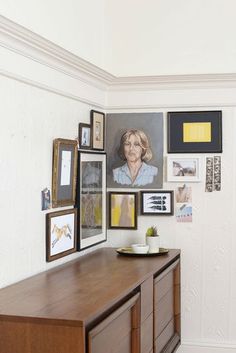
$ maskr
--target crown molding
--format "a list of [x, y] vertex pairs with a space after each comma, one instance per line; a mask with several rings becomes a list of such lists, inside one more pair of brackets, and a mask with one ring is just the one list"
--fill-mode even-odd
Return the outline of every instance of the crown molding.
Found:
[[114, 78], [110, 85], [110, 90], [114, 91], [123, 90], [152, 90], [156, 89], [160, 90], [171, 89], [206, 88], [215, 88], [219, 87], [221, 88], [236, 87], [236, 73], [223, 73], [221, 74], [200, 74], [178, 75], [170, 75], [148, 76], [119, 77]]
[[[49, 69], [53, 70], [62, 76], [67, 76], [68, 84], [72, 79], [83, 84], [100, 90], [104, 95], [111, 94], [139, 91], [148, 92], [158, 92], [169, 90], [205, 89], [212, 88], [216, 89], [223, 88], [236, 88], [236, 73], [210, 74], [176, 75], [142, 76], [118, 77], [102, 69], [79, 57], [24, 27], [0, 15], [0, 47], [7, 49], [8, 51], [21, 56], [29, 61], [40, 64], [45, 67], [45, 71]], [[13, 77], [14, 73], [9, 72], [8, 75]], [[108, 109], [114, 107], [108, 105], [108, 107], [103, 107]], [[33, 85], [38, 86], [35, 80]], [[48, 87], [48, 89], [53, 91], [53, 88]], [[24, 81], [23, 75], [21, 80]], [[17, 75], [17, 67], [16, 70], [16, 77]], [[145, 107], [143, 102], [142, 107]]]
[[102, 69], [79, 57], [35, 33], [16, 23], [0, 15], [0, 46], [45, 65], [78, 79], [86, 83], [92, 84], [100, 88], [106, 88], [109, 83], [114, 79], [114, 76]]

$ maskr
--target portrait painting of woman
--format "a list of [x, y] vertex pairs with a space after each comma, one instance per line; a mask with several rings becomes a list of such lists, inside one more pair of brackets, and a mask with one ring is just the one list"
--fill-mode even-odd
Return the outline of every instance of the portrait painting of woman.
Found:
[[152, 153], [147, 136], [142, 130], [132, 129], [128, 129], [121, 137], [119, 150], [119, 154], [122, 160], [123, 159], [125, 163], [120, 167], [113, 169], [113, 177], [114, 181], [118, 183], [123, 185], [138, 186], [142, 186], [153, 183], [155, 177], [158, 173], [158, 168], [154, 166], [145, 163], [152, 159]]
[[107, 114], [107, 146], [106, 146], [108, 162], [107, 169], [107, 186], [118, 188], [161, 188], [163, 179], [163, 128], [162, 113], [123, 113], [119, 114]]

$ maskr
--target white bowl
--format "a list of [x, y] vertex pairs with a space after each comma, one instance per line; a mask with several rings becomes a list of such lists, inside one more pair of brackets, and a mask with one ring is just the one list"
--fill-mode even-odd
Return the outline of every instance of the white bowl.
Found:
[[134, 253], [143, 254], [147, 253], [149, 249], [149, 245], [143, 244], [132, 244], [131, 247]]

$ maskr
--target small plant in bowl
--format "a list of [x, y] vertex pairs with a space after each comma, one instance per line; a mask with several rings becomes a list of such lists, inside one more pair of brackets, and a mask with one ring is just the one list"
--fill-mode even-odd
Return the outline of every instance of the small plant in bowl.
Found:
[[157, 228], [156, 226], [152, 226], [148, 228], [146, 232], [146, 244], [149, 245], [149, 251], [150, 253], [154, 253], [159, 252], [160, 242], [160, 238], [158, 233]]
[[156, 226], [152, 226], [148, 228], [147, 227], [146, 236], [159, 236], [158, 233], [157, 228]]

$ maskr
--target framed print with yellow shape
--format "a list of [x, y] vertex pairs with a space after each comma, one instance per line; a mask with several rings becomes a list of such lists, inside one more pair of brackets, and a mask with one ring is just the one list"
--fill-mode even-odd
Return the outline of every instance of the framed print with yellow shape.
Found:
[[168, 112], [168, 153], [222, 153], [222, 111], [189, 111], [187, 112]]
[[109, 192], [109, 229], [137, 229], [137, 197], [135, 192]]

